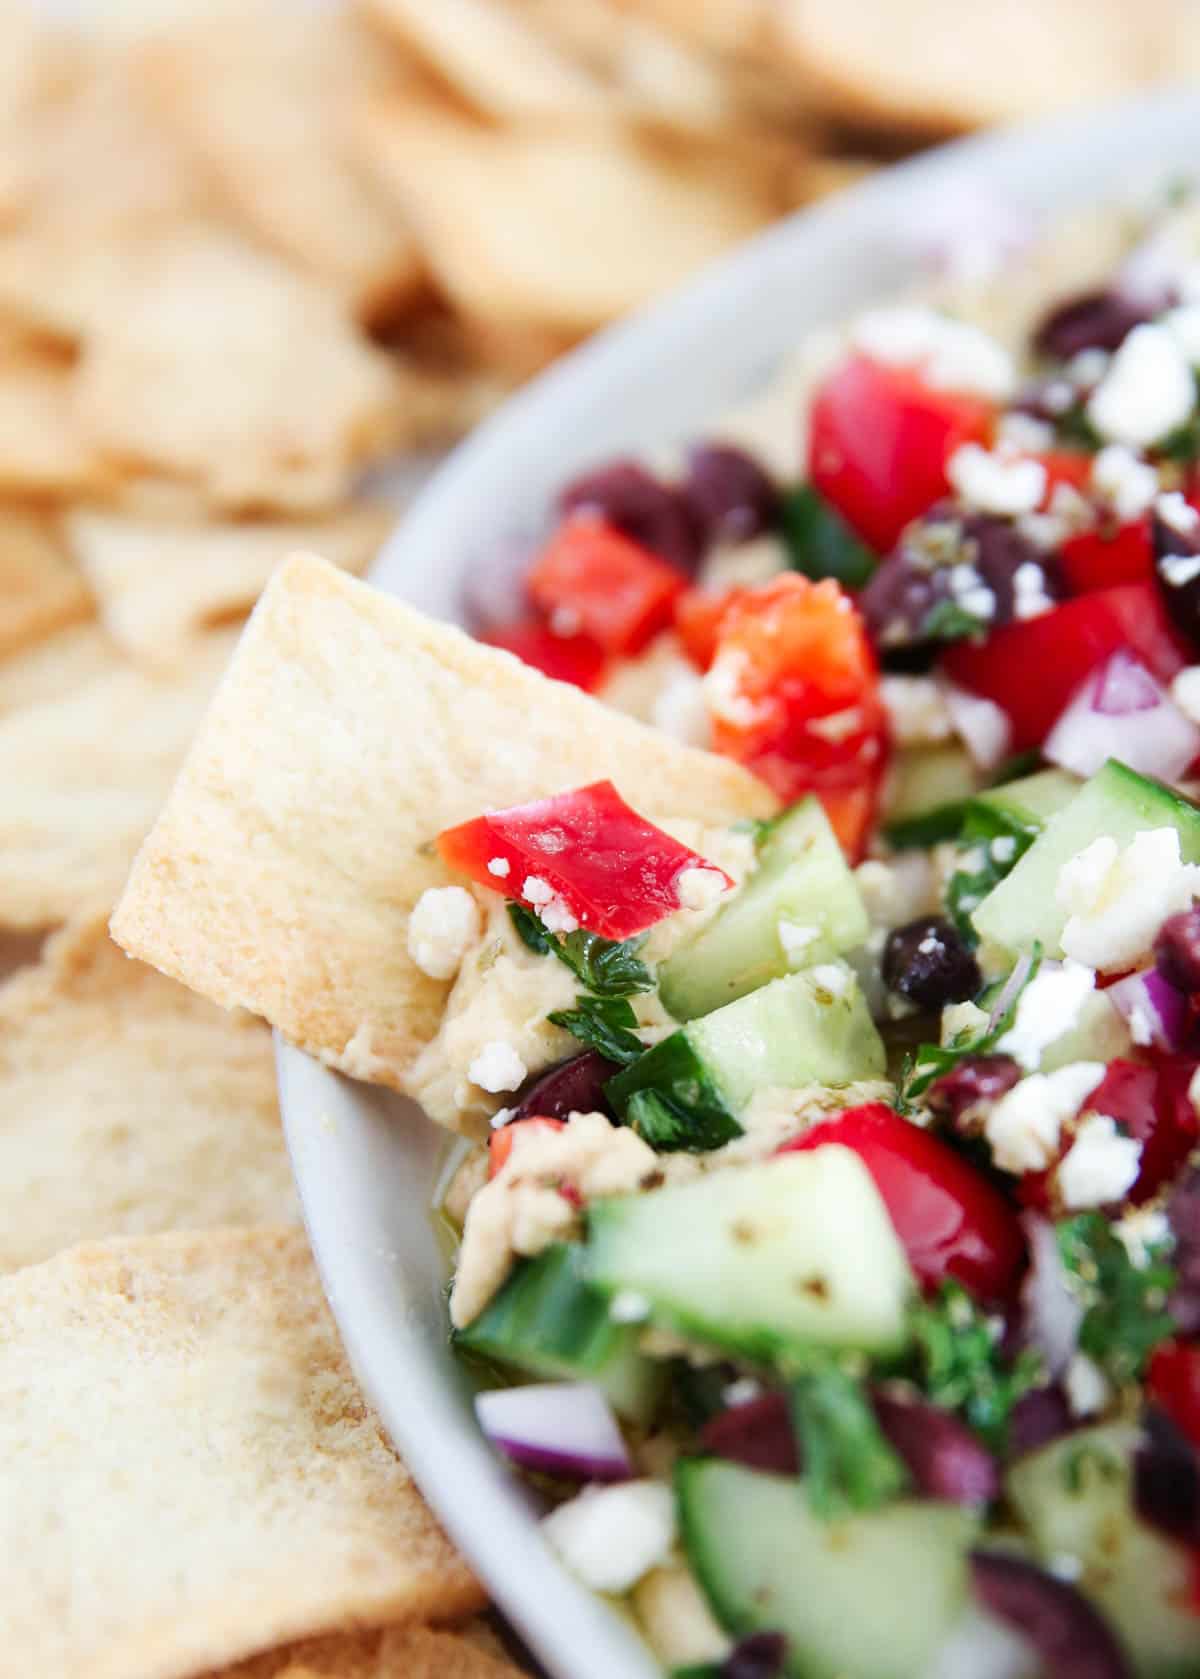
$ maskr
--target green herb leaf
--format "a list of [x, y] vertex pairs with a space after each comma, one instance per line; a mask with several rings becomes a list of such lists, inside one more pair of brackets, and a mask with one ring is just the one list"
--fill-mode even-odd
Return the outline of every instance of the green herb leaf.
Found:
[[807, 1496], [813, 1512], [824, 1520], [874, 1509], [901, 1495], [908, 1486], [907, 1469], [883, 1434], [863, 1384], [833, 1354], [809, 1354], [791, 1381], [789, 1392], [792, 1421], [801, 1447]]
[[1095, 453], [1101, 448], [1103, 440], [1092, 424], [1086, 412], [1086, 403], [1082, 400], [1077, 400], [1055, 419], [1054, 425], [1057, 441], [1088, 453]]
[[1100, 1212], [1087, 1212], [1057, 1224], [1058, 1248], [1073, 1284], [1086, 1306], [1079, 1337], [1079, 1348], [1101, 1366], [1115, 1383], [1121, 1384], [1140, 1378], [1153, 1348], [1174, 1333], [1175, 1325], [1166, 1305], [1177, 1275], [1168, 1258], [1172, 1240], [1148, 1246], [1145, 1266], [1136, 1266], [1109, 1222]]
[[603, 997], [621, 997], [652, 990], [654, 985], [653, 976], [638, 955], [645, 938], [611, 941], [582, 928], [566, 935], [558, 935], [549, 931], [532, 911], [520, 903], [509, 901], [507, 908], [515, 928], [528, 949], [538, 954], [553, 954], [569, 968], [590, 992]]
[[925, 1093], [933, 1082], [966, 1058], [991, 1053], [1011, 1027], [1022, 995], [1037, 973], [1042, 957], [1041, 945], [1035, 943], [1023, 983], [1015, 990], [1005, 1009], [990, 1030], [976, 1033], [967, 1027], [955, 1035], [947, 1045], [922, 1044], [907, 1062], [901, 1077], [897, 1106], [901, 1112], [911, 1112], [913, 1104]]
[[636, 1016], [627, 999], [579, 995], [574, 1010], [553, 1011], [548, 1017], [550, 1022], [570, 1032], [588, 1047], [595, 1049], [611, 1061], [626, 1065], [640, 1057], [645, 1047], [631, 1029], [636, 1025]]
[[655, 1089], [645, 1088], [634, 1092], [626, 1105], [625, 1122], [657, 1152], [706, 1152], [720, 1147], [742, 1133], [741, 1129], [728, 1114], [703, 1104], [692, 1106], [679, 1103]]
[[910, 1311], [910, 1327], [916, 1351], [915, 1378], [928, 1398], [940, 1407], [959, 1413], [992, 1450], [1003, 1451], [1012, 1408], [1022, 1395], [1038, 1384], [1044, 1372], [1039, 1354], [1027, 1349], [1008, 1360], [1001, 1350], [997, 1323], [989, 1319], [960, 1284], [947, 1280], [935, 1298], [918, 1302]]
[[989, 627], [986, 622], [968, 611], [954, 600], [944, 600], [937, 603], [925, 616], [916, 639], [948, 642], [976, 636], [986, 635]]
[[969, 808], [961, 833], [961, 850], [955, 869], [947, 883], [945, 898], [947, 910], [962, 935], [972, 944], [979, 942], [971, 917], [974, 912], [999, 882], [1007, 876], [1036, 838], [1034, 831], [982, 806]]
[[1122, 1478], [1123, 1468], [1121, 1461], [1112, 1453], [1092, 1442], [1084, 1442], [1064, 1455], [1061, 1466], [1062, 1481], [1066, 1490], [1076, 1497], [1083, 1492], [1089, 1480], [1096, 1480], [1112, 1482]]
[[556, 938], [547, 931], [538, 917], [524, 905], [515, 901], [508, 901], [506, 908], [517, 932], [525, 946], [536, 954], [547, 954], [556, 953]]
[[860, 588], [874, 571], [878, 560], [812, 485], [804, 484], [788, 493], [782, 501], [780, 512], [780, 531], [788, 550], [790, 567], [815, 580], [830, 577], [850, 589]]

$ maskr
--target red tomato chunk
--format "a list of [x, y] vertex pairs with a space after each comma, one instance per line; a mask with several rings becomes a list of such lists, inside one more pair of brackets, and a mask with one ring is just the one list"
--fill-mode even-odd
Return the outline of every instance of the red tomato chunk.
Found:
[[530, 620], [490, 632], [480, 638], [488, 644], [512, 652], [524, 662], [552, 679], [569, 683], [589, 692], [597, 688], [608, 665], [602, 648], [584, 635], [559, 636], [547, 625], [535, 620]]
[[679, 877], [689, 869], [710, 869], [730, 888], [732, 880], [721, 870], [637, 814], [622, 799], [611, 782], [601, 781], [580, 789], [505, 810], [491, 812], [441, 833], [436, 844], [446, 864], [485, 886], [543, 912], [551, 900], [587, 930], [611, 939], [624, 939], [642, 931], [681, 908]]
[[1171, 1339], [1159, 1345], [1152, 1354], [1147, 1373], [1147, 1388], [1150, 1396], [1159, 1403], [1179, 1429], [1195, 1446], [1200, 1447], [1200, 1345]]
[[610, 656], [634, 655], [671, 622], [676, 601], [686, 586], [679, 571], [613, 528], [595, 520], [579, 518], [565, 522], [535, 560], [525, 582], [531, 599], [550, 619], [552, 629], [567, 625], [567, 633], [584, 635]]

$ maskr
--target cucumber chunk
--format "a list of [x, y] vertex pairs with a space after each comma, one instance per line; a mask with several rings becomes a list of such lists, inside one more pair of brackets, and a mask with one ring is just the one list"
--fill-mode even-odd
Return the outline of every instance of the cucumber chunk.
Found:
[[[749, 882], [689, 943], [671, 955], [659, 971], [660, 995], [665, 1006], [677, 1020], [687, 1021], [710, 1012], [798, 968], [824, 962], [864, 942], [869, 929], [867, 914], [856, 884], [819, 801], [810, 797], [789, 808], [769, 825], [760, 844], [758, 868]], [[791, 927], [796, 958], [790, 960], [784, 938]]]
[[756, 1091], [766, 1087], [796, 1088], [815, 1083], [833, 1087], [883, 1075], [886, 1052], [852, 970], [841, 961], [778, 979], [669, 1035], [605, 1085], [605, 1091], [617, 1112], [641, 1130], [647, 1121], [646, 1104], [633, 1102], [640, 1091], [655, 1094], [655, 1116], [665, 1109], [675, 1116], [677, 1134], [671, 1142], [657, 1140], [653, 1125], [644, 1132], [657, 1148], [711, 1148], [741, 1133], [738, 1121]]
[[1078, 777], [1062, 769], [1050, 768], [977, 793], [971, 802], [972, 808], [986, 812], [1003, 823], [1009, 831], [1020, 829], [1036, 835], [1052, 817], [1075, 797], [1082, 785]]
[[974, 924], [981, 937], [1012, 953], [1028, 950], [1039, 940], [1047, 956], [1060, 956], [1065, 914], [1054, 901], [1058, 875], [1063, 865], [1099, 836], [1108, 835], [1124, 846], [1139, 832], [1169, 826], [1179, 833], [1181, 854], [1186, 862], [1200, 862], [1200, 810], [1169, 788], [1142, 776], [1111, 759], [1048, 822], [1039, 837], [1004, 880], [994, 888], [973, 913]]
[[1083, 1565], [1078, 1585], [1101, 1609], [1126, 1647], [1138, 1679], [1195, 1679], [1200, 1672], [1200, 1618], [1187, 1608], [1190, 1574], [1188, 1553], [1138, 1520], [1131, 1503], [1131, 1460], [1139, 1432], [1133, 1424], [1116, 1423], [1076, 1431], [1021, 1459], [1006, 1476], [1006, 1496], [1029, 1530], [1041, 1561], [1071, 1556]]
[[734, 1638], [765, 1630], [782, 1632], [788, 1643], [785, 1672], [795, 1679], [920, 1679], [929, 1672], [936, 1652], [968, 1603], [967, 1552], [978, 1531], [978, 1518], [964, 1508], [931, 1502], [903, 1501], [868, 1515], [827, 1523], [811, 1514], [801, 1482], [712, 1458], [684, 1460], [676, 1468], [676, 1493], [682, 1539], [688, 1559], [719, 1620]]
[[906, 1310], [914, 1287], [907, 1259], [870, 1175], [857, 1156], [838, 1146], [829, 1147], [711, 1174], [694, 1182], [638, 1195], [596, 1200], [589, 1209], [584, 1259], [587, 1278], [604, 1294], [628, 1289], [646, 1298], [652, 1324], [757, 1358], [772, 1360], [814, 1346], [888, 1352], [901, 1348], [907, 1336]]
[[980, 776], [964, 747], [954, 743], [902, 752], [896, 757], [889, 777], [886, 796], [885, 835], [889, 843], [898, 848], [929, 845], [957, 836], [970, 798], [976, 791]]
[[578, 1244], [556, 1244], [533, 1258], [520, 1260], [498, 1294], [472, 1323], [454, 1334], [457, 1347], [537, 1377], [585, 1380], [602, 1389], [618, 1413], [635, 1421], [647, 1421], [656, 1407], [664, 1380], [663, 1367], [638, 1352], [639, 1325], [613, 1323], [607, 1298], [591, 1287], [583, 1275], [582, 1250]]

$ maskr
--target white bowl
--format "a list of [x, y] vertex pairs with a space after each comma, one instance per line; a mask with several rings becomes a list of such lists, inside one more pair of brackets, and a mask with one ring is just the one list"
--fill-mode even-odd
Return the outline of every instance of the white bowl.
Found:
[[[963, 142], [881, 174], [838, 199], [797, 216], [749, 244], [670, 300], [598, 338], [518, 395], [451, 458], [422, 495], [374, 567], [372, 582], [439, 616], [454, 617], [466, 570], [504, 533], [537, 526], [556, 489], [584, 463], [694, 434], [754, 386], [805, 333], [895, 290], [914, 274], [915, 252], [903, 231], [975, 189], [1042, 212], [1103, 197], [1124, 180], [1180, 170], [1200, 146], [1200, 97], [1166, 92], [1128, 106]], [[478, 1435], [465, 1386], [446, 1345], [445, 1258], [428, 1213], [446, 1140], [412, 1105], [333, 1075], [295, 1050], [279, 1047], [281, 1105], [307, 1223], [330, 1303], [361, 1382], [430, 1502], [511, 1620], [557, 1679], [654, 1679], [659, 1666], [619, 1616], [568, 1576], [541, 1541], [528, 1496]]]

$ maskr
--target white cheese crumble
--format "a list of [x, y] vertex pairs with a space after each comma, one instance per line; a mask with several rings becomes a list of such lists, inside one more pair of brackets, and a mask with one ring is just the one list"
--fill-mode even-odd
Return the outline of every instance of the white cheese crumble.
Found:
[[496, 857], [489, 860], [487, 867], [489, 873], [500, 878], [507, 878], [510, 873], [511, 866], [509, 861], [502, 857]]
[[1113, 1232], [1123, 1244], [1131, 1262], [1136, 1268], [1143, 1269], [1149, 1264], [1152, 1248], [1158, 1247], [1167, 1241], [1171, 1234], [1169, 1221], [1164, 1210], [1154, 1207], [1141, 1207], [1132, 1210], [1113, 1224]]
[[1111, 1390], [1107, 1378], [1097, 1364], [1085, 1354], [1076, 1352], [1072, 1357], [1064, 1374], [1064, 1387], [1072, 1416], [1079, 1418], [1097, 1414], [1103, 1410], [1108, 1402]]
[[[1009, 411], [1002, 415], [996, 428], [996, 438], [1000, 445], [1029, 454], [1038, 454], [1053, 451], [1056, 442], [1054, 428], [1045, 421], [1019, 411]], [[1066, 407], [1071, 405], [1069, 386]]]
[[1142, 1150], [1141, 1141], [1121, 1135], [1111, 1116], [1092, 1112], [1084, 1118], [1067, 1153], [1058, 1167], [1057, 1182], [1065, 1206], [1072, 1210], [1106, 1205], [1121, 1200], [1137, 1179]]
[[1055, 903], [1068, 915], [1061, 940], [1066, 955], [1104, 972], [1131, 969], [1151, 945], [1162, 924], [1171, 915], [1187, 908], [1200, 888], [1200, 868], [1181, 861], [1178, 833], [1172, 826], [1140, 832], [1123, 848], [1109, 835], [1101, 835], [1061, 867], [1055, 889]]
[[457, 972], [465, 955], [480, 934], [480, 913], [475, 900], [467, 890], [458, 886], [426, 889], [413, 907], [407, 930], [408, 951], [413, 961], [424, 973], [437, 980], [451, 980]]
[[527, 903], [537, 908], [551, 901], [555, 895], [554, 889], [541, 877], [530, 875], [525, 878], [522, 887], [522, 896]]
[[1163, 325], [1143, 324], [1134, 328], [1123, 341], [1087, 402], [1087, 417], [1103, 438], [1137, 448], [1152, 444], [1185, 422], [1191, 413], [1196, 395], [1192, 368], [1174, 336]]
[[1008, 516], [1032, 513], [1039, 507], [1047, 490], [1046, 468], [1039, 461], [999, 451], [989, 451], [974, 442], [959, 447], [950, 458], [946, 470], [948, 479], [962, 501], [968, 506], [985, 513]]
[[512, 1045], [502, 1040], [493, 1040], [486, 1043], [468, 1066], [468, 1076], [472, 1082], [491, 1094], [516, 1090], [528, 1075], [526, 1065]]
[[936, 388], [976, 393], [1001, 402], [1016, 393], [1017, 373], [1013, 358], [1002, 345], [978, 327], [947, 317], [925, 306], [898, 305], [866, 311], [855, 323], [850, 334], [856, 347], [878, 360], [895, 365], [918, 365], [926, 382]]
[[1121, 442], [1105, 445], [1094, 457], [1091, 472], [1092, 489], [1109, 504], [1119, 520], [1126, 522], [1138, 519], [1148, 510], [1158, 493], [1159, 481], [1157, 471]]
[[1159, 324], [1172, 334], [1185, 358], [1194, 365], [1200, 364], [1200, 305], [1193, 302], [1174, 307], [1160, 318]]
[[651, 721], [659, 730], [688, 745], [707, 747], [710, 741], [711, 728], [703, 678], [686, 660], [680, 659], [670, 670], [651, 707]]
[[524, 880], [521, 891], [522, 898], [535, 909], [541, 921], [548, 931], [559, 933], [569, 933], [578, 929], [579, 921], [549, 883], [539, 876], [529, 875]]
[[1020, 995], [1013, 1024], [996, 1045], [1001, 1052], [1012, 1055], [1027, 1070], [1034, 1071], [1039, 1067], [1045, 1050], [1074, 1027], [1085, 1002], [1095, 987], [1095, 971], [1073, 960], [1059, 964], [1045, 963]]
[[723, 1390], [722, 1399], [726, 1405], [732, 1407], [752, 1403], [763, 1395], [764, 1389], [760, 1381], [752, 1377], [740, 1377], [727, 1385]]
[[1047, 1168], [1057, 1153], [1062, 1123], [1076, 1114], [1085, 1099], [1105, 1077], [1105, 1065], [1098, 1062], [1076, 1062], [1047, 1074], [1033, 1073], [1021, 1080], [989, 1111], [984, 1130], [996, 1165], [1015, 1174]]
[[592, 1590], [616, 1594], [627, 1592], [647, 1571], [668, 1561], [676, 1534], [674, 1498], [670, 1486], [655, 1480], [635, 1480], [608, 1486], [589, 1486], [542, 1519], [541, 1528], [549, 1544], [573, 1575]]
[[676, 880], [676, 888], [680, 907], [690, 910], [703, 910], [715, 903], [728, 890], [728, 881], [718, 869], [702, 865], [683, 868]]
[[1014, 593], [1014, 615], [1018, 620], [1025, 621], [1042, 615], [1052, 609], [1055, 603], [1045, 589], [1045, 573], [1042, 567], [1034, 561], [1026, 561], [1019, 566], [1013, 575]]
[[813, 982], [834, 996], [842, 996], [847, 990], [853, 976], [848, 967], [837, 963], [827, 963], [814, 966], [810, 971]]
[[1178, 489], [1160, 494], [1155, 503], [1155, 511], [1158, 517], [1178, 534], [1187, 536], [1193, 534], [1200, 525], [1200, 514], [1184, 497]]
[[1200, 575], [1200, 555], [1169, 555], [1160, 560], [1158, 570], [1169, 586], [1176, 588], [1184, 587]]
[[916, 746], [948, 740], [953, 732], [952, 718], [941, 686], [929, 676], [887, 674], [880, 679], [880, 694], [887, 714], [893, 740], [900, 746]]
[[642, 1322], [649, 1317], [651, 1309], [651, 1301], [645, 1296], [633, 1289], [619, 1289], [612, 1297], [609, 1304], [609, 1317], [614, 1322], [624, 1324]]
[[1173, 680], [1170, 689], [1170, 696], [1173, 702], [1189, 721], [1200, 725], [1200, 665], [1193, 665], [1181, 670]]
[[956, 602], [967, 612], [984, 621], [990, 620], [995, 614], [996, 601], [994, 593], [983, 580], [981, 575], [971, 564], [961, 563], [951, 567], [948, 574], [950, 588]]
[[777, 932], [781, 948], [790, 967], [799, 968], [805, 965], [806, 954], [814, 941], [820, 937], [821, 930], [818, 926], [804, 925], [782, 918], [777, 922]]

